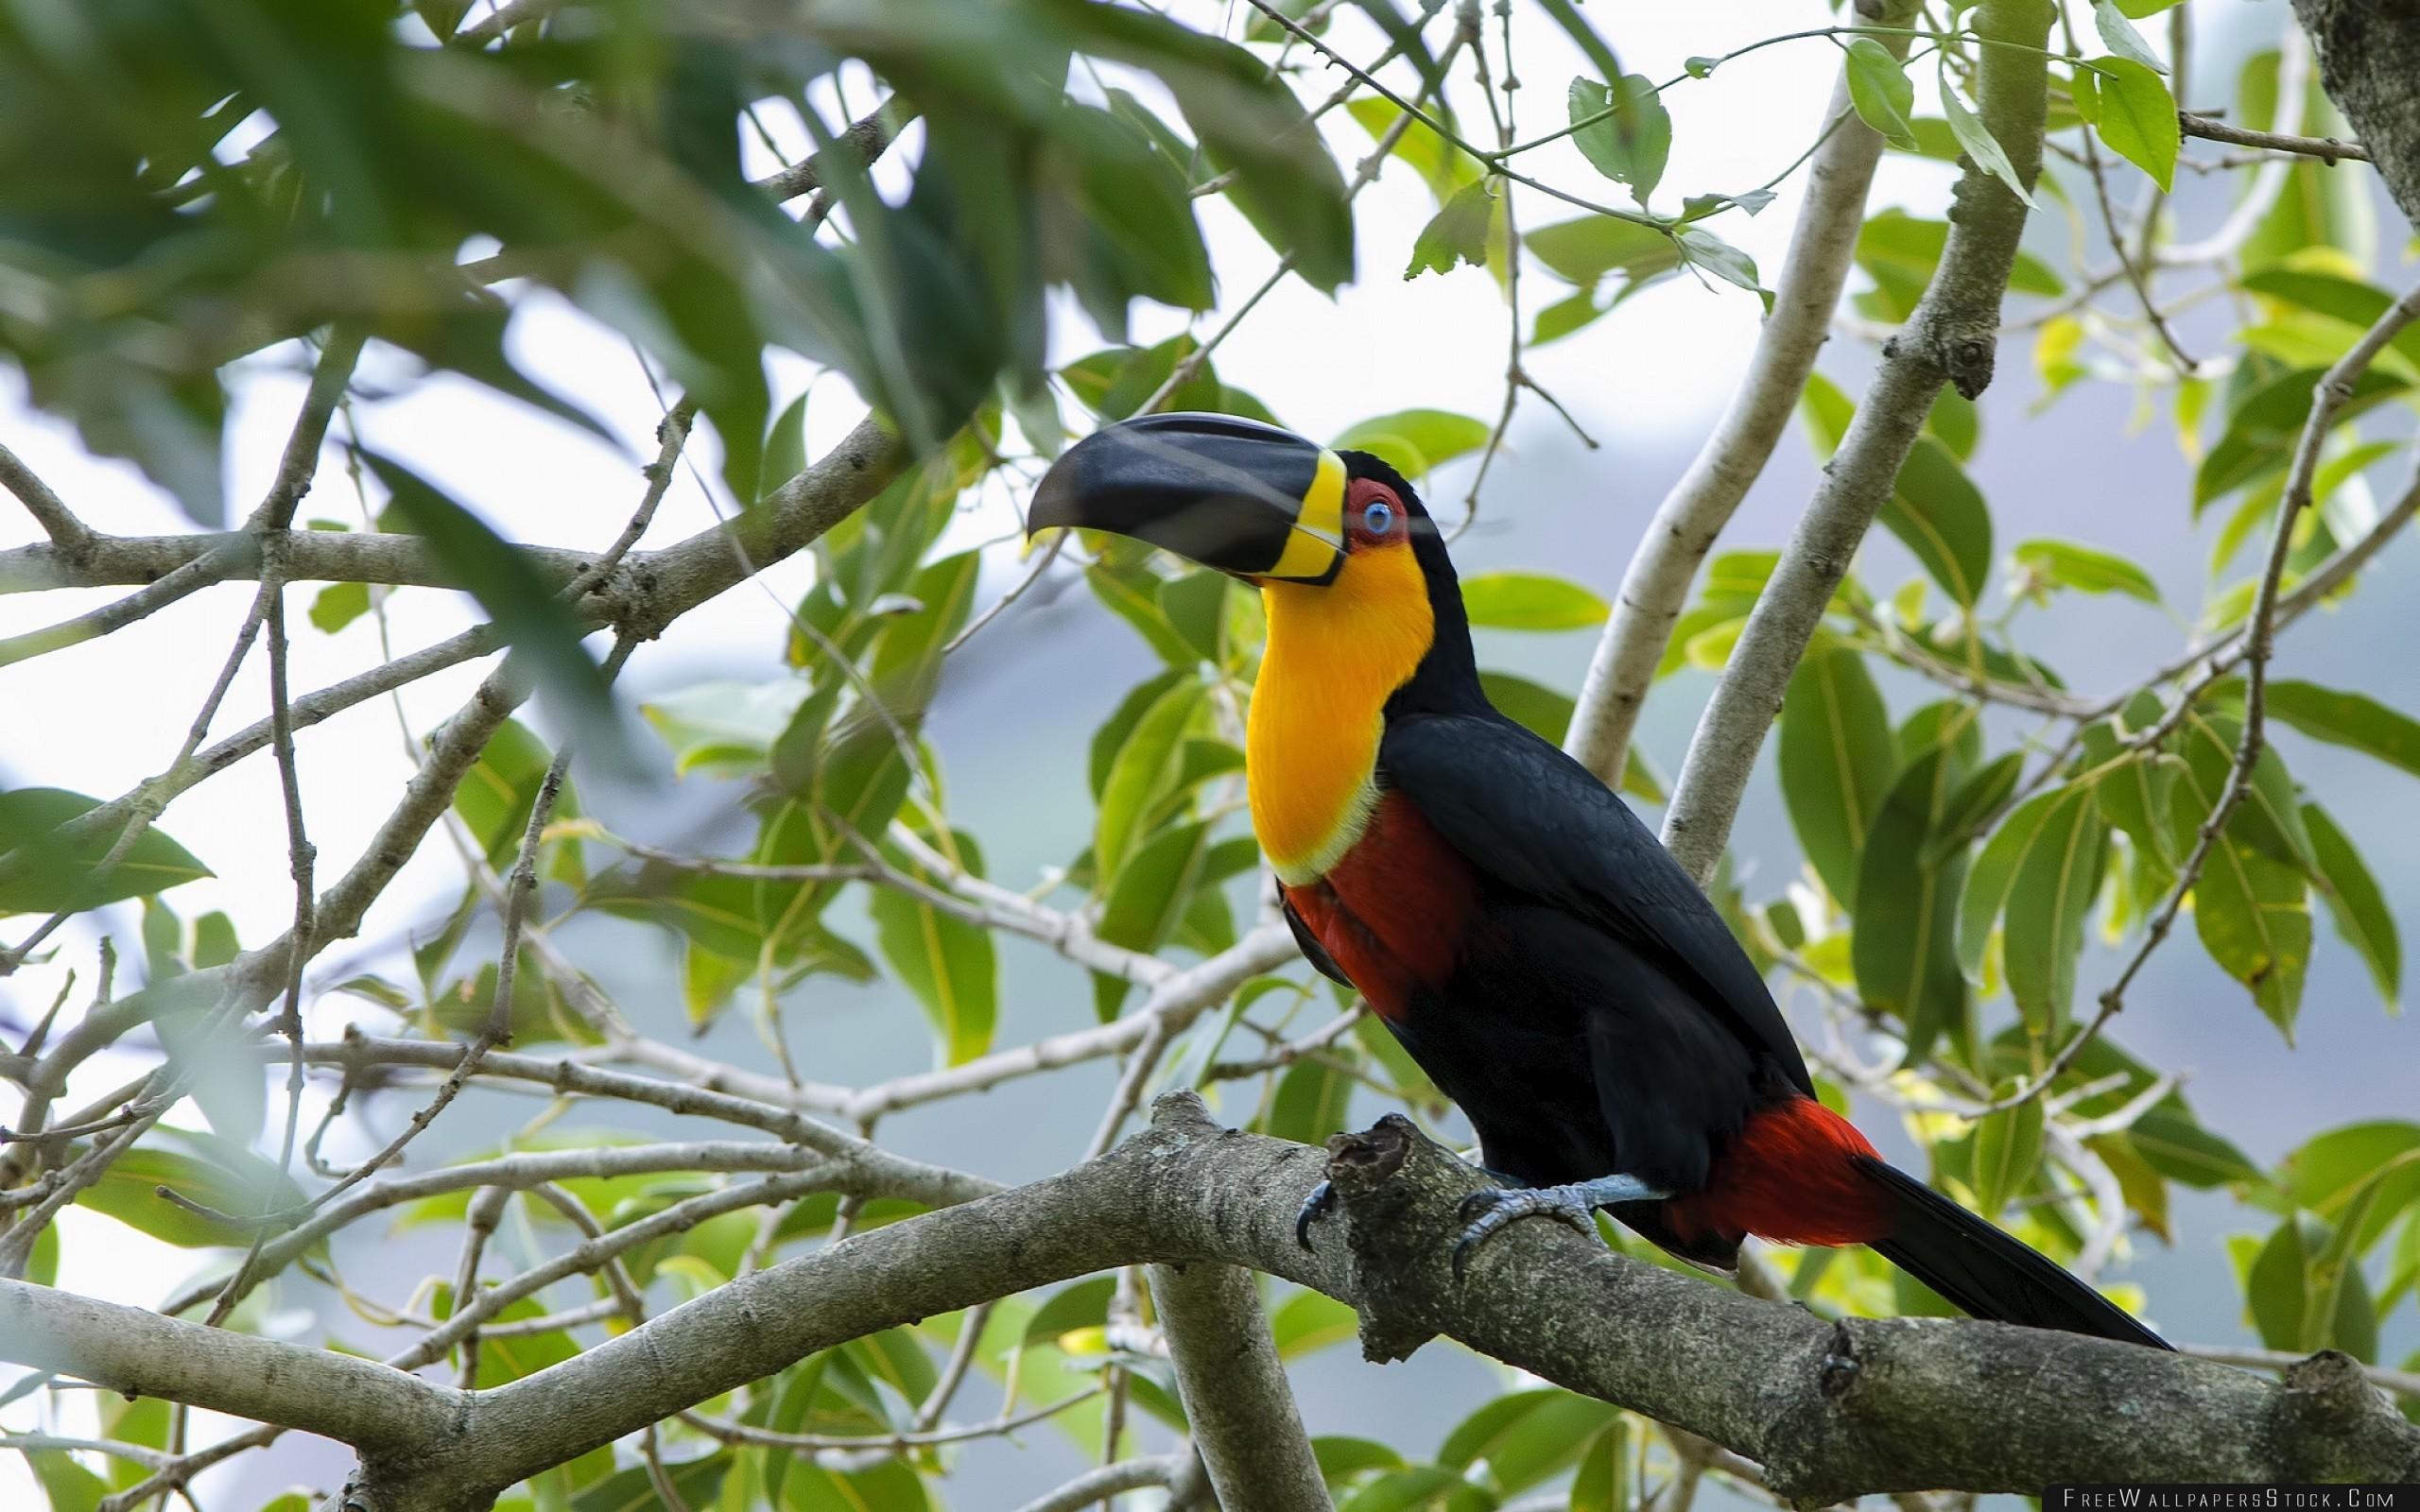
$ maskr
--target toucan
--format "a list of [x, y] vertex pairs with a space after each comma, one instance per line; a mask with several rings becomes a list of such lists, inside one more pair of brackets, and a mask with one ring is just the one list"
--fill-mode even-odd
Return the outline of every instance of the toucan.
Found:
[[[1268, 631], [1247, 719], [1246, 769], [1250, 817], [1302, 952], [1320, 971], [1354, 988], [1472, 1125], [1489, 1185], [1465, 1205], [1454, 1268], [1513, 1219], [1550, 1215], [1593, 1235], [1599, 1209], [1670, 1253], [1717, 1271], [1734, 1271], [1744, 1237], [1819, 1246], [1866, 1243], [1971, 1315], [2168, 1349], [2162, 1339], [2048, 1258], [1883, 1159], [1849, 1121], [1824, 1106], [1762, 976], [1703, 891], [1616, 794], [1557, 747], [1493, 708], [1479, 679], [1458, 579], [1439, 529], [1404, 476], [1369, 452], [1328, 449], [1275, 426], [1228, 415], [1167, 412], [1101, 427], [1057, 458], [1037, 486], [1027, 526], [1091, 529], [1143, 541], [1258, 588]], [[1298, 1234], [1327, 1206], [1324, 1190], [1305, 1205]]]

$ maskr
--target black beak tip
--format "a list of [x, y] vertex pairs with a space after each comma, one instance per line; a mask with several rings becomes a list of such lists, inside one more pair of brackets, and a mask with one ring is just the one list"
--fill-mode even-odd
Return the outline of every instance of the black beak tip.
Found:
[[1045, 529], [1080, 526], [1082, 523], [1081, 493], [1077, 481], [1073, 451], [1057, 459], [1039, 481], [1026, 515], [1026, 534], [1029, 539]]
[[1039, 480], [1026, 517], [1027, 534], [1051, 528], [1088, 528], [1138, 539], [1216, 570], [1241, 575], [1264, 574], [1284, 558], [1306, 492], [1319, 475], [1322, 453], [1314, 443], [1274, 427], [1235, 416], [1169, 412], [1132, 419], [1098, 430], [1063, 453]]

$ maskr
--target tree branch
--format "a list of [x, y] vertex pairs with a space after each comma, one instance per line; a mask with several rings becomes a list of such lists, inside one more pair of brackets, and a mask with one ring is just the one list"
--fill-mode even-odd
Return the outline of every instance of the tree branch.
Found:
[[2210, 1363], [2076, 1335], [1940, 1319], [1825, 1320], [1616, 1255], [1554, 1225], [1520, 1225], [1482, 1250], [1467, 1283], [1452, 1276], [1446, 1244], [1478, 1174], [1397, 1118], [1333, 1142], [1326, 1168], [1343, 1210], [1308, 1252], [1295, 1245], [1292, 1213], [1323, 1164], [1309, 1148], [1219, 1128], [1190, 1092], [1162, 1098], [1151, 1129], [1063, 1176], [876, 1230], [740, 1279], [582, 1355], [493, 1391], [463, 1396], [348, 1357], [214, 1331], [26, 1285], [0, 1285], [0, 1357], [335, 1435], [363, 1450], [354, 1494], [373, 1512], [474, 1505], [521, 1478], [853, 1337], [1132, 1262], [1247, 1265], [1324, 1291], [1361, 1312], [1365, 1353], [1399, 1359], [1438, 1332], [1563, 1385], [1674, 1424], [1762, 1465], [1775, 1492], [1805, 1503], [1900, 1489], [2031, 1490], [2053, 1482], [2392, 1480], [2420, 1472], [2420, 1430], [2400, 1418], [2343, 1356], [2325, 1353], [2290, 1369], [2282, 1386]]
[[269, 1421], [337, 1439], [369, 1452], [441, 1440], [453, 1431], [459, 1409], [459, 1394], [372, 1362], [193, 1324], [29, 1283], [0, 1279], [0, 1353], [11, 1362], [71, 1374], [131, 1397], [152, 1396]]
[[1186, 1420], [1222, 1506], [1264, 1512], [1332, 1512], [1328, 1496], [1249, 1271], [1228, 1264], [1150, 1266], [1150, 1286], [1173, 1359]]
[[[1992, 380], [1999, 313], [2028, 212], [2027, 203], [1981, 167], [1971, 164], [1957, 184], [1948, 240], [1935, 276], [1906, 327], [1885, 346], [1880, 369], [1746, 626], [1692, 742], [1667, 815], [1664, 841], [1701, 883], [1710, 875], [1725, 846], [1757, 753], [1779, 710], [1791, 675], [1877, 511], [1889, 498], [1928, 408], [1945, 382], [1971, 399]], [[2054, 9], [2047, 0], [1989, 0], [1974, 13], [1978, 35], [2014, 45], [1982, 45], [1978, 67], [1981, 120], [2029, 186], [2038, 171], [2047, 100], [2045, 43]]]
[[[2420, 57], [2420, 8], [2374, 0], [2294, 0], [2293, 9], [2317, 52], [2323, 87], [2350, 123], [2407, 219], [2420, 226], [2420, 94], [2411, 87], [2413, 60]], [[2302, 124], [2280, 116], [2280, 128]]]
[[2180, 111], [2178, 119], [2183, 135], [2237, 146], [2319, 158], [2332, 164], [2340, 161], [2370, 162], [2370, 153], [2359, 143], [2331, 138], [2317, 138], [2245, 129], [2213, 118]]
[[1174, 1485], [1191, 1466], [1188, 1456], [1167, 1456], [1125, 1460], [1091, 1471], [1018, 1508], [1016, 1512], [1079, 1512], [1102, 1499], [1124, 1491]]
[[[783, 485], [764, 507], [656, 551], [632, 554], [588, 592], [579, 607], [596, 622], [649, 633], [750, 575], [740, 557], [758, 571], [804, 547], [895, 475], [906, 455], [902, 444], [870, 417], [816, 464]], [[93, 536], [79, 560], [49, 542], [0, 552], [0, 593], [124, 584], [154, 584], [175, 573], [183, 592], [218, 582], [258, 578], [264, 558], [261, 534], [243, 531], [148, 537]], [[292, 530], [282, 535], [283, 564], [296, 581], [353, 581], [401, 586], [462, 587], [418, 536]], [[527, 546], [520, 548], [536, 572], [553, 587], [571, 584], [596, 556], [577, 549]]]
[[9, 449], [0, 445], [0, 484], [16, 496], [49, 538], [54, 547], [71, 560], [80, 558], [89, 548], [94, 533], [71, 511], [61, 499]]
[[[1570, 754], [1616, 787], [1639, 712], [1701, 563], [1760, 473], [1787, 427], [1824, 342], [1846, 279], [1883, 139], [1852, 113], [1845, 63], [1826, 109], [1827, 122], [1848, 112], [1810, 158], [1807, 190], [1776, 285], [1775, 305], [1763, 323], [1745, 373], [1726, 410], [1688, 467], [1659, 506], [1633, 558], [1583, 682], [1565, 743]], [[1905, 26], [1916, 8], [1906, 0], [1860, 0], [1859, 14], [1881, 25]], [[1876, 39], [1903, 57], [1909, 38]]]

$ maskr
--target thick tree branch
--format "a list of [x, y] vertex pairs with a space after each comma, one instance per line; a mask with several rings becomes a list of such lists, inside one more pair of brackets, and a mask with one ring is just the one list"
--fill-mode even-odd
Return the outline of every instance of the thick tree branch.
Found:
[[[1884, 347], [1883, 363], [1748, 622], [1691, 744], [1668, 813], [1663, 839], [1693, 875], [1703, 882], [1721, 854], [1754, 763], [1794, 669], [1875, 517], [1889, 497], [1931, 404], [1945, 382], [1971, 399], [1991, 382], [2001, 307], [2028, 212], [2027, 203], [1991, 174], [1971, 163], [1957, 185], [1949, 238], [1933, 280], [1905, 328]], [[1983, 45], [1978, 66], [1981, 118], [2027, 185], [2038, 171], [2047, 100], [2044, 46], [2055, 9], [2046, 0], [1989, 0], [1974, 13], [1977, 33], [2013, 45]]]
[[[842, 1341], [1008, 1294], [1135, 1262], [1247, 1265], [1317, 1288], [1360, 1310], [1366, 1353], [1397, 1359], [1440, 1332], [1564, 1386], [1645, 1413], [1760, 1463], [1776, 1492], [1805, 1503], [1918, 1487], [2028, 1491], [2061, 1482], [2392, 1480], [2420, 1473], [2420, 1435], [2342, 1357], [2325, 1353], [2290, 1370], [2282, 1385], [2207, 1362], [2074, 1335], [1933, 1318], [1828, 1321], [1607, 1252], [1555, 1225], [1521, 1224], [1482, 1251], [1466, 1281], [1455, 1279], [1445, 1257], [1461, 1202], [1481, 1178], [1398, 1118], [1331, 1143], [1332, 1154], [1219, 1127], [1189, 1092], [1162, 1099], [1152, 1129], [1063, 1176], [867, 1233], [739, 1280], [576, 1358], [493, 1391], [463, 1396], [338, 1355], [219, 1332], [25, 1285], [0, 1286], [0, 1356], [332, 1435], [361, 1447], [365, 1462], [352, 1492], [373, 1512], [474, 1505], [517, 1480]], [[1307, 1252], [1294, 1243], [1291, 1215], [1324, 1166], [1343, 1203]]]
[[[1637, 717], [1699, 567], [1771, 456], [1793, 412], [1827, 336], [1850, 265], [1883, 139], [1852, 112], [1844, 65], [1824, 118], [1838, 122], [1809, 160], [1806, 193], [1776, 285], [1774, 307], [1764, 321], [1747, 369], [1724, 414], [1660, 506], [1630, 564], [1582, 686], [1566, 740], [1568, 750], [1610, 785], [1617, 785]], [[1916, 7], [1904, 0], [1860, 0], [1859, 16], [1877, 25], [1906, 26]], [[1883, 43], [1904, 56], [1909, 38], [1891, 38]]]
[[[2322, 85], [2353, 128], [2407, 219], [2420, 226], [2420, 94], [2411, 83], [2416, 58], [2420, 60], [2420, 7], [2408, 0], [2294, 0], [2293, 9], [2318, 54]], [[2301, 122], [2280, 118], [2279, 128], [2297, 127]]]
[[0, 1354], [13, 1363], [60, 1371], [132, 1396], [152, 1396], [269, 1421], [331, 1437], [367, 1451], [426, 1442], [448, 1433], [458, 1412], [458, 1394], [372, 1362], [180, 1321], [42, 1286], [0, 1279]]
[[1332, 1506], [1249, 1271], [1232, 1265], [1198, 1263], [1150, 1267], [1150, 1285], [1173, 1359], [1187, 1422], [1222, 1506], [1266, 1512], [1329, 1512]]

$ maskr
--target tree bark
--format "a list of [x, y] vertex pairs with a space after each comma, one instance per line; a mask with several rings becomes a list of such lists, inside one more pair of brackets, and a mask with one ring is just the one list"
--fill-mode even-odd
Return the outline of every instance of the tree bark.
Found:
[[[1794, 411], [1828, 334], [1853, 257], [1883, 138], [1853, 113], [1845, 64], [1823, 117], [1831, 133], [1808, 162], [1806, 193], [1776, 285], [1775, 301], [1761, 329], [1745, 374], [1720, 421], [1659, 507], [1631, 561], [1582, 688], [1565, 743], [1571, 755], [1617, 788], [1638, 715], [1699, 568], [1770, 458]], [[1906, 26], [1917, 8], [1909, 0], [1859, 0], [1858, 16], [1872, 26]], [[1881, 44], [1903, 56], [1910, 38], [1886, 38]]]
[[[1723, 852], [1755, 759], [1783, 701], [1788, 683], [1875, 517], [1889, 499], [1931, 404], [1945, 382], [1972, 399], [1992, 381], [2000, 311], [2030, 207], [1996, 178], [1971, 163], [1956, 187], [1948, 240], [1932, 282], [1904, 328], [1883, 348], [1884, 361], [1750, 617], [1691, 744], [1666, 818], [1664, 842], [1703, 885]], [[1982, 46], [1979, 55], [1980, 118], [2029, 187], [2038, 174], [2047, 103], [2047, 61], [2041, 54], [2055, 9], [2048, 0], [1988, 0], [1974, 14], [1977, 32], [2013, 45]]]
[[[2294, 13], [2312, 42], [2319, 60], [2323, 87], [2350, 123], [2406, 218], [2420, 228], [2420, 0], [2294, 0]], [[2302, 123], [2279, 121], [2275, 128], [2282, 131], [2299, 130]]]
[[1170, 1348], [1188, 1423], [1222, 1507], [1258, 1512], [1331, 1512], [1332, 1506], [1249, 1271], [1229, 1264], [1153, 1265], [1150, 1286]]
[[[879, 1229], [740, 1279], [579, 1356], [492, 1392], [462, 1393], [324, 1351], [225, 1333], [19, 1283], [0, 1282], [0, 1357], [347, 1438], [363, 1451], [351, 1499], [364, 1512], [475, 1508], [521, 1479], [851, 1338], [1125, 1263], [1245, 1265], [1313, 1287], [1357, 1308], [1367, 1355], [1401, 1359], [1438, 1332], [1571, 1389], [1649, 1415], [1758, 1462], [1782, 1497], [1815, 1505], [1881, 1491], [1944, 1488], [2035, 1494], [2049, 1484], [2161, 1481], [2271, 1482], [2420, 1478], [2420, 1428], [2405, 1420], [2342, 1355], [2316, 1355], [2276, 1384], [2214, 1363], [2076, 1335], [1944, 1319], [1828, 1320], [1618, 1256], [1556, 1224], [1522, 1223], [1488, 1244], [1461, 1280], [1447, 1261], [1461, 1202], [1483, 1178], [1398, 1117], [1330, 1142], [1330, 1153], [1219, 1127], [1190, 1091], [1162, 1098], [1150, 1129], [1064, 1175]], [[1324, 1169], [1342, 1204], [1305, 1251], [1293, 1237], [1295, 1208]], [[241, 1370], [215, 1366], [214, 1339], [250, 1352]], [[409, 1402], [394, 1414], [362, 1405], [389, 1397]]]

